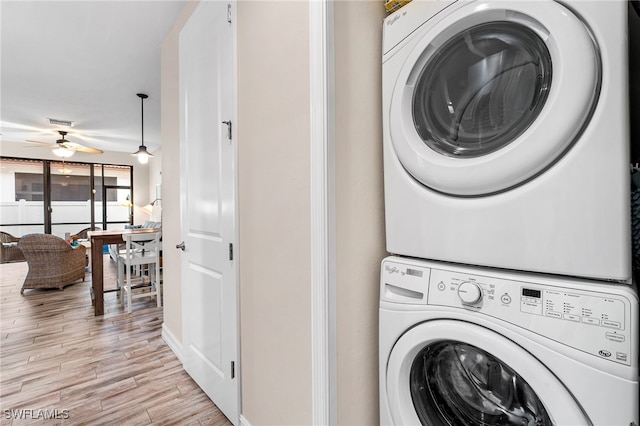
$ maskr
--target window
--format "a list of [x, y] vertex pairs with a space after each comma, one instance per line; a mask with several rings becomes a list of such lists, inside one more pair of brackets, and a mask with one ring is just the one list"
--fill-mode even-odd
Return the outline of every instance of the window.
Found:
[[[67, 232], [73, 234], [87, 227], [96, 226], [105, 229], [116, 229], [132, 222], [132, 192], [133, 170], [132, 166], [109, 165], [12, 158], [1, 157], [0, 216], [0, 229], [16, 236], [37, 232], [51, 233], [63, 237]], [[108, 210], [108, 215], [103, 213]]]

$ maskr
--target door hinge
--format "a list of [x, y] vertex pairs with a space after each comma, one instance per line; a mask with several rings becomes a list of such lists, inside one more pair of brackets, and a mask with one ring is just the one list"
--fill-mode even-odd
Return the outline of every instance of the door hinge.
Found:
[[235, 361], [231, 361], [231, 379], [234, 379], [235, 377]]
[[231, 14], [231, 4], [228, 4], [227, 7], [227, 19], [228, 23], [232, 23]]
[[233, 244], [231, 243], [229, 243], [229, 260], [233, 260]]
[[230, 142], [232, 139], [232, 124], [231, 120], [227, 120], [229, 121], [222, 121], [222, 123], [227, 125], [227, 138]]

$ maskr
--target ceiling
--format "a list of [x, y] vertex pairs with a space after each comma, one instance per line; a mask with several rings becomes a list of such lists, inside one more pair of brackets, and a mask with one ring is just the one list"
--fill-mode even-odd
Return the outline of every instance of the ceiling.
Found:
[[[45, 149], [25, 141], [32, 140], [54, 143], [60, 137], [58, 130], [68, 130], [67, 140], [106, 151], [121, 152], [135, 152], [141, 143], [141, 101], [136, 93], [145, 93], [150, 97], [144, 101], [144, 143], [152, 153], [160, 147], [160, 89], [161, 45], [186, 3], [182, 1], [14, 1], [1, 0], [0, 5], [0, 29], [1, 45], [0, 140]], [[49, 118], [74, 121], [73, 127], [49, 124]]]

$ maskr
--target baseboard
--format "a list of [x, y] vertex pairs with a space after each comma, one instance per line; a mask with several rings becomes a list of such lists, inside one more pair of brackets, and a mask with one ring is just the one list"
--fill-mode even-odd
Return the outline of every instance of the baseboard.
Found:
[[162, 325], [162, 335], [161, 333], [162, 338], [169, 347], [180, 361], [183, 362], [183, 350], [181, 342], [180, 343], [166, 326], [164, 322]]
[[247, 419], [242, 416], [244, 415], [240, 415], [240, 426], [251, 426], [251, 425]]

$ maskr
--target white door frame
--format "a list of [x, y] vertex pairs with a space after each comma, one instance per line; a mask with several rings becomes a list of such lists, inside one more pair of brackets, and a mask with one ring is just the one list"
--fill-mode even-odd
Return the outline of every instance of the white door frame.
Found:
[[312, 279], [311, 283], [312, 347], [312, 425], [322, 425], [337, 424], [336, 374], [335, 249], [335, 159], [334, 51], [333, 2], [329, 0], [309, 0], [310, 71], [310, 118], [311, 170], [311, 251]]

